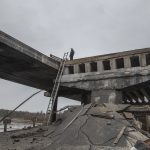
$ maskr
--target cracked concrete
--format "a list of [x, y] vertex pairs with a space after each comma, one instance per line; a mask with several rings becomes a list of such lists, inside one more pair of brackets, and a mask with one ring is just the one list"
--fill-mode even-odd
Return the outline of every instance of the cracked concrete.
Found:
[[[124, 110], [125, 107], [130, 107], [127, 105], [124, 107], [119, 107], [119, 105], [115, 107], [111, 107], [110, 104], [100, 105], [88, 105], [76, 107], [70, 111], [70, 110], [65, 111], [62, 115], [60, 115], [58, 119], [62, 121], [56, 122], [52, 125], [48, 127], [43, 127], [39, 131], [39, 128], [23, 131], [24, 130], [14, 132], [4, 133], [0, 133], [0, 149], [7, 150], [13, 148], [17, 150], [47, 150], [51, 149], [56, 150], [98, 150], [103, 149], [107, 150], [112, 149], [110, 150], [121, 149], [128, 149], [134, 145], [137, 140], [144, 140], [148, 139], [147, 137], [138, 131], [125, 119], [121, 113], [116, 112], [116, 110]], [[121, 137], [116, 145], [114, 145], [114, 141], [117, 137], [121, 130], [126, 125], [126, 129], [124, 133]], [[113, 116], [113, 118], [110, 118], [107, 116], [108, 114]], [[16, 138], [19, 142], [13, 142]]]

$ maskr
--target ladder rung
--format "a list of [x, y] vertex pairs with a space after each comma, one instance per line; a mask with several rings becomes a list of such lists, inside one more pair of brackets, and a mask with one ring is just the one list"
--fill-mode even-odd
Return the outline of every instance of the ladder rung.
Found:
[[61, 78], [63, 74], [65, 63], [67, 59], [68, 53], [69, 52], [65, 53], [64, 54], [64, 55], [59, 67], [58, 71], [54, 84], [52, 92], [50, 97], [51, 97], [49, 101], [49, 102], [46, 113], [46, 118], [48, 114], [50, 114], [49, 117], [47, 124], [48, 122], [49, 124], [49, 120], [51, 116], [51, 110], [53, 110], [55, 99], [56, 99], [60, 84]]

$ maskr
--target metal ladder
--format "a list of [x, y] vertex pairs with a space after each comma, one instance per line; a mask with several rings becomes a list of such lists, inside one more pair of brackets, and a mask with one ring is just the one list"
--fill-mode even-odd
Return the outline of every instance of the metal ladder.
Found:
[[45, 119], [44, 119], [47, 125], [49, 125], [49, 123], [50, 123], [53, 112], [52, 113], [54, 106], [57, 96], [57, 94], [59, 89], [60, 83], [63, 73], [65, 65], [66, 59], [67, 61], [68, 52], [66, 53], [64, 53], [63, 59], [61, 61], [58, 71], [54, 84], [51, 94], [47, 109], [45, 117]]

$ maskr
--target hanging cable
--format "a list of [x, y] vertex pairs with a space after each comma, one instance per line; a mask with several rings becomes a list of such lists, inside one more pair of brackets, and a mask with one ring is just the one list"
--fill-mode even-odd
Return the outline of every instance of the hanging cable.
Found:
[[26, 102], [36, 95], [42, 91], [43, 90], [40, 90], [36, 92], [30, 96], [26, 99], [20, 104], [7, 114], [3, 117], [0, 121], [1, 122], [7, 117], [9, 116], [21, 106]]

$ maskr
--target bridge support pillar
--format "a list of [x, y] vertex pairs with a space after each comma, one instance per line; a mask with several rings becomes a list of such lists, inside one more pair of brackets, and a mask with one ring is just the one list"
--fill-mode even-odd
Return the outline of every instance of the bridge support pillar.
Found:
[[99, 89], [101, 90], [96, 90], [92, 91], [91, 100], [91, 101], [101, 103], [112, 103], [117, 104], [122, 103], [123, 98], [123, 94], [122, 91], [113, 90]]
[[56, 114], [58, 101], [58, 96], [55, 101], [54, 106], [52, 111], [52, 115], [50, 119], [50, 123], [57, 121], [56, 120]]
[[91, 94], [85, 93], [83, 93], [81, 97], [81, 104], [84, 104], [85, 105], [90, 103], [91, 101]]

